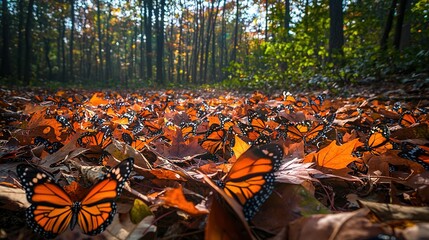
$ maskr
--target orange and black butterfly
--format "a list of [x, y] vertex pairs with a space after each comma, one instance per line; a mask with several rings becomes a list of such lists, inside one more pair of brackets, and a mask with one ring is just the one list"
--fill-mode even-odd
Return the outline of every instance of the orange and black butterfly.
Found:
[[95, 132], [88, 132], [84, 133], [81, 137], [78, 138], [77, 142], [81, 147], [90, 148], [98, 148], [102, 150], [104, 150], [108, 145], [112, 143], [111, 137], [112, 135], [112, 131], [109, 126], [105, 125], [103, 126], [102, 126], [100, 130]]
[[421, 145], [417, 145], [410, 143], [404, 142], [401, 147], [401, 151], [398, 155], [403, 158], [405, 158], [418, 163], [423, 166], [425, 170], [429, 170], [429, 147], [427, 146]]
[[61, 148], [64, 146], [61, 142], [52, 142], [52, 143], [48, 140], [42, 137], [38, 136], [36, 138], [35, 136], [34, 143], [36, 145], [44, 145], [44, 150], [50, 154], [52, 154], [56, 152]]
[[369, 135], [366, 139], [365, 141], [365, 145], [362, 147], [357, 148], [357, 151], [368, 151], [372, 154], [375, 155], [379, 155], [387, 151], [388, 150], [393, 149], [393, 145], [390, 141], [389, 139], [390, 135], [390, 132], [386, 125], [378, 125], [371, 128]]
[[321, 139], [326, 137], [326, 133], [330, 131], [332, 123], [335, 118], [335, 113], [325, 118], [320, 122], [314, 122], [307, 120], [297, 123], [289, 125], [287, 129], [287, 136], [293, 141], [298, 142], [303, 140], [305, 144], [314, 144]]
[[182, 136], [186, 139], [193, 136], [197, 135], [197, 128], [199, 124], [199, 121], [195, 121], [191, 122], [182, 122], [180, 125], [181, 130], [182, 132]]
[[399, 124], [403, 127], [408, 127], [418, 122], [418, 120], [410, 111], [406, 111], [401, 114], [401, 119], [400, 117]]
[[133, 138], [130, 134], [126, 133], [123, 133], [122, 136], [123, 141], [127, 144], [134, 148], [135, 150], [140, 151], [146, 146], [146, 142], [143, 141], [137, 138]]
[[247, 141], [252, 145], [260, 145], [270, 143], [271, 139], [269, 135], [265, 134], [267, 132], [263, 131], [260, 131], [256, 130], [250, 125], [245, 124], [240, 122], [237, 123], [237, 124], [240, 130], [240, 134], [239, 134], [243, 139]]
[[225, 153], [226, 149], [229, 144], [228, 139], [229, 139], [228, 135], [230, 135], [228, 131], [221, 127], [217, 124], [213, 124], [207, 132], [204, 138], [200, 143], [201, 147], [213, 154], [221, 150]]
[[17, 173], [31, 205], [26, 211], [26, 217], [27, 223], [33, 230], [33, 231], [46, 238], [53, 238], [65, 231], [69, 225], [72, 231], [77, 224], [86, 235], [95, 235], [101, 233], [111, 222], [116, 212], [116, 206], [115, 199], [120, 196], [124, 185], [128, 179], [133, 168], [133, 158], [127, 158], [113, 168], [96, 184], [92, 187], [86, 197], [79, 201], [73, 201], [70, 197], [54, 180], [49, 174], [38, 169], [28, 164], [21, 164], [17, 166]]
[[150, 135], [157, 135], [161, 133], [162, 133], [162, 124], [164, 124], [163, 119], [159, 120], [158, 120], [152, 119], [154, 120], [144, 120], [143, 122], [143, 126], [149, 131]]
[[88, 160], [99, 163], [104, 163], [110, 154], [104, 149], [113, 142], [111, 138], [112, 132], [108, 125], [104, 125], [99, 131], [95, 132], [85, 132], [82, 136], [78, 138], [77, 142], [79, 146], [89, 149], [90, 150], [83, 154]]
[[313, 123], [307, 120], [305, 121], [293, 124], [290, 124], [287, 129], [287, 135], [292, 141], [299, 142], [303, 140], [305, 144], [310, 144], [314, 143], [319, 139], [325, 134], [325, 125], [322, 123]]
[[243, 206], [243, 212], [246, 220], [251, 220], [258, 211], [261, 206], [268, 198], [274, 190], [275, 172], [279, 169], [283, 155], [283, 150], [279, 144], [269, 144], [258, 147], [254, 145], [250, 148], [239, 157], [233, 165], [229, 172], [223, 180], [218, 184], [223, 189], [228, 196], [234, 199]]

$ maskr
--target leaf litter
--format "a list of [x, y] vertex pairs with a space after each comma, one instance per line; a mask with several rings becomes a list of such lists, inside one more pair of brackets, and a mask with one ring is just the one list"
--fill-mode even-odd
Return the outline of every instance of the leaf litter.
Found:
[[[246, 94], [216, 92], [209, 90], [198, 92], [182, 90], [126, 92], [112, 91], [99, 92], [64, 90], [56, 92], [34, 89], [24, 95], [19, 91], [2, 89], [0, 93], [1, 121], [0, 143], [1, 189], [0, 197], [4, 213], [0, 215], [1, 228], [7, 238], [19, 238], [30, 234], [22, 214], [28, 204], [15, 174], [16, 165], [25, 162], [34, 164], [51, 173], [67, 191], [82, 194], [92, 183], [88, 181], [104, 174], [103, 166], [109, 167], [128, 157], [135, 158], [135, 170], [122, 197], [118, 199], [119, 213], [108, 228], [98, 237], [124, 239], [132, 237], [150, 237], [184, 239], [217, 239], [221, 238], [278, 239], [360, 239], [364, 238], [411, 239], [428, 238], [429, 168], [429, 110], [427, 98], [416, 102], [402, 102], [359, 97], [340, 98], [324, 93], [318, 95], [281, 93], [269, 95], [258, 92]], [[226, 195], [216, 182], [227, 174], [238, 157], [250, 147], [270, 143], [280, 144], [284, 151], [281, 165], [276, 174], [275, 190], [251, 220], [247, 222], [242, 215], [242, 206]], [[20, 212], [12, 219], [6, 214]]]

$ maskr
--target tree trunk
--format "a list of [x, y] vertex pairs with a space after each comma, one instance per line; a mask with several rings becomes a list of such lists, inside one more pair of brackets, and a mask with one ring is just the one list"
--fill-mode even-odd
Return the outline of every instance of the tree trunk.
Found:
[[290, 14], [290, 0], [285, 0], [285, 10], [284, 23], [284, 27], [285, 31], [284, 40], [287, 40], [289, 36], [290, 23], [291, 19]]
[[[226, 5], [226, 0], [224, 0], [223, 5], [221, 29], [221, 34], [220, 53], [220, 68], [222, 69], [226, 64], [228, 55], [226, 45], [226, 23], [225, 19]], [[222, 80], [224, 79], [224, 75], [222, 70], [221, 72], [220, 79]]]
[[25, 42], [26, 50], [25, 54], [24, 73], [24, 85], [28, 86], [30, 84], [32, 72], [31, 68], [32, 66], [32, 25], [34, 0], [29, 0], [28, 6], [27, 19], [25, 29]]
[[22, 74], [22, 64], [24, 45], [24, 38], [23, 34], [24, 22], [24, 15], [25, 17], [24, 8], [24, 0], [19, 0], [18, 3], [18, 16], [19, 20], [18, 27], [18, 38], [17, 57], [17, 73], [16, 73], [18, 80], [21, 80], [23, 75]]
[[212, 81], [216, 81], [217, 80], [216, 61], [216, 33], [215, 29], [217, 20], [217, 18], [219, 11], [220, 4], [221, 0], [219, 0], [217, 5], [215, 15], [214, 13], [214, 18], [211, 31], [212, 33], [212, 45], [211, 64], [211, 75]]
[[338, 54], [343, 54], [344, 37], [343, 26], [343, 19], [342, 0], [329, 0], [330, 26], [329, 49], [329, 55], [331, 60], [335, 59], [335, 55]]
[[265, 33], [265, 40], [267, 43], [268, 39], [268, 25], [269, 17], [268, 19], [269, 11], [268, 12], [269, 8], [268, 0], [265, 0], [265, 31], [264, 29]]
[[98, 38], [98, 79], [96, 80], [101, 81], [105, 81], [105, 79], [103, 79], [103, 65], [102, 46], [102, 39], [101, 18], [101, 12], [100, 1], [102, 0], [98, 0], [96, 1], [97, 9], [97, 20]]
[[68, 77], [69, 75], [69, 80], [72, 81], [74, 80], [74, 68], [73, 70], [74, 65], [73, 58], [74, 42], [74, 38], [75, 20], [75, 0], [70, 0], [71, 10], [71, 20], [70, 39], [69, 60], [69, 72]]
[[140, 10], [140, 49], [140, 64], [139, 69], [140, 67], [140, 74], [139, 72], [140, 79], [145, 79], [145, 69], [144, 71], [145, 64], [145, 60], [144, 43], [145, 39], [144, 32], [145, 28], [144, 27], [144, 5], [145, 4], [141, 3]]
[[108, 17], [106, 21], [106, 33], [105, 50], [106, 48], [105, 57], [106, 62], [105, 65], [106, 65], [105, 70], [105, 76], [106, 81], [109, 81], [111, 77], [112, 73], [111, 46], [110, 44], [111, 40], [111, 35], [110, 22], [112, 14], [111, 15], [112, 7], [111, 3], [108, 3]]
[[232, 51], [231, 56], [231, 61], [236, 61], [237, 50], [238, 46], [238, 37], [239, 19], [239, 0], [236, 0], [236, 15], [234, 31], [234, 42]]
[[2, 53], [2, 57], [1, 62], [2, 60], [1, 69], [1, 73], [0, 75], [3, 77], [7, 77], [11, 75], [10, 56], [10, 50], [9, 52], [10, 42], [9, 16], [8, 1], [4, 0], [2, 2], [2, 32], [3, 40]]
[[150, 1], [144, 1], [145, 5], [146, 5], [145, 10], [144, 19], [145, 17], [145, 26], [146, 32], [145, 30], [146, 38], [146, 55], [147, 73], [147, 77], [149, 81], [152, 80], [153, 76], [152, 69], [152, 54], [153, 56], [152, 49], [152, 18], [153, 4], [152, 0], [148, 0]]
[[397, 20], [395, 30], [394, 40], [393, 44], [396, 50], [399, 50], [401, 45], [401, 40], [403, 24], [404, 21], [407, 4], [407, 0], [400, 0], [399, 2]]
[[393, 23], [394, 14], [397, 3], [397, 0], [392, 0], [392, 3], [389, 9], [388, 15], [387, 17], [386, 24], [384, 29], [383, 34], [380, 41], [380, 46], [383, 51], [387, 49], [387, 43], [388, 37], [392, 27]]
[[60, 38], [62, 39], [61, 42], [62, 43], [61, 47], [61, 51], [62, 67], [61, 66], [62, 72], [62, 77], [60, 80], [61, 82], [65, 82], [67, 78], [66, 58], [66, 54], [65, 43], [64, 38], [65, 40], [66, 26], [65, 21], [66, 20], [62, 19], [61, 34], [62, 37]]
[[[183, 11], [179, 19], [179, 26], [178, 45], [178, 59], [177, 63], [178, 65], [176, 68], [176, 76], [177, 80], [176, 80], [179, 84], [183, 83], [182, 80], [181, 76], [183, 75], [181, 74], [182, 68], [182, 42], [183, 28], [182, 23], [183, 25], [183, 18], [184, 16]], [[179, 2], [179, 7], [182, 11], [183, 7], [182, 3], [180, 0]]]
[[157, 26], [157, 45], [156, 74], [157, 81], [162, 87], [165, 83], [164, 82], [164, 66], [163, 62], [164, 52], [164, 26], [165, 4], [165, 0], [160, 0], [159, 4], [157, 7], [156, 12], [157, 10], [159, 16], [156, 16]]

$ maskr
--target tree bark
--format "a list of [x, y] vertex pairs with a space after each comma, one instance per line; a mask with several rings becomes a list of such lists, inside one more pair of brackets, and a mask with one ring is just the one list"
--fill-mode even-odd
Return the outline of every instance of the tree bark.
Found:
[[75, 20], [75, 0], [70, 0], [71, 10], [71, 20], [70, 39], [69, 60], [69, 72], [68, 77], [69, 75], [69, 80], [72, 81], [74, 80], [74, 68], [73, 70], [74, 65], [73, 58], [74, 42], [74, 38]]
[[101, 19], [101, 10], [100, 1], [102, 0], [98, 0], [96, 1], [97, 9], [97, 20], [98, 38], [98, 64], [99, 68], [98, 75], [98, 80], [100, 81], [104, 81], [103, 78], [103, 66], [102, 41], [103, 37], [102, 39]]
[[32, 70], [31, 71], [32, 63], [32, 26], [33, 12], [34, 0], [29, 0], [28, 6], [27, 19], [25, 29], [25, 42], [26, 50], [25, 54], [24, 73], [24, 85], [29, 85], [31, 80]]
[[329, 49], [329, 54], [332, 61], [336, 57], [333, 55], [339, 54], [343, 54], [344, 37], [343, 26], [343, 19], [342, 0], [330, 0], [329, 2], [330, 22], [330, 26]]
[[404, 21], [407, 4], [407, 0], [400, 0], [399, 2], [397, 20], [395, 30], [394, 40], [393, 44], [396, 50], [399, 50], [401, 46], [401, 42], [403, 23]]
[[289, 36], [290, 23], [291, 19], [290, 14], [290, 0], [285, 0], [285, 8], [284, 23], [284, 27], [285, 31], [284, 40], [287, 40]]
[[152, 80], [153, 76], [152, 65], [152, 54], [153, 56], [152, 49], [152, 18], [153, 4], [152, 0], [148, 0], [150, 1], [144, 1], [145, 5], [145, 9], [144, 14], [145, 21], [146, 47], [146, 55], [147, 73], [147, 77], [149, 81]]
[[386, 24], [384, 29], [383, 34], [381, 38], [380, 43], [381, 50], [385, 51], [387, 48], [387, 43], [388, 37], [392, 27], [393, 23], [394, 14], [397, 3], [397, 0], [392, 0], [392, 3], [389, 9], [388, 15], [386, 20]]
[[7, 0], [3, 0], [2, 3], [2, 31], [3, 41], [2, 52], [1, 75], [3, 77], [7, 77], [11, 75], [12, 71], [11, 72], [10, 57], [10, 50], [9, 52], [10, 42], [9, 15], [8, 2]]
[[239, 18], [239, 13], [240, 15], [239, 6], [239, 0], [236, 0], [236, 15], [234, 31], [234, 40], [233, 47], [231, 55], [231, 61], [236, 61], [237, 50], [238, 46], [238, 36]]
[[155, 10], [158, 11], [159, 16], [156, 16], [157, 24], [157, 45], [156, 74], [157, 81], [162, 87], [165, 83], [164, 74], [164, 66], [163, 62], [164, 52], [164, 26], [165, 4], [165, 0], [160, 0], [159, 3], [158, 8]]

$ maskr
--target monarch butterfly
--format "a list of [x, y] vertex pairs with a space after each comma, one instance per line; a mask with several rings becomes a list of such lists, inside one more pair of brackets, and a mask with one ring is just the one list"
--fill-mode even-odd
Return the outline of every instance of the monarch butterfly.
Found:
[[233, 165], [229, 172], [226, 176], [224, 180], [219, 183], [219, 185], [225, 192], [228, 196], [233, 198], [243, 206], [243, 212], [246, 220], [250, 220], [258, 211], [260, 207], [268, 198], [274, 190], [274, 180], [275, 182], [274, 172], [279, 169], [283, 155], [283, 149], [277, 144], [268, 144], [259, 147], [253, 146], [241, 155]]
[[290, 124], [287, 129], [287, 135], [291, 140], [295, 141], [299, 141], [303, 140], [305, 144], [313, 144], [317, 142], [320, 138], [324, 138], [327, 132], [329, 132], [331, 124], [335, 118], [336, 114], [332, 114], [322, 119], [322, 122], [312, 122], [308, 120], [298, 123], [294, 124]]
[[417, 145], [410, 143], [404, 142], [401, 147], [402, 151], [398, 154], [399, 156], [413, 161], [418, 163], [423, 166], [425, 170], [429, 170], [429, 147], [427, 146], [421, 145]]
[[204, 139], [203, 140], [200, 144], [202, 148], [206, 149], [208, 151], [213, 154], [219, 151], [220, 150], [225, 150], [225, 146], [227, 143], [228, 136], [228, 132], [217, 124], [213, 124], [207, 132]]
[[390, 149], [393, 149], [393, 145], [389, 142], [390, 132], [386, 125], [379, 125], [371, 128], [369, 137], [366, 139], [364, 147], [360, 147], [356, 150], [361, 151], [369, 151], [371, 154], [376, 155], [380, 155]]
[[34, 143], [36, 145], [44, 145], [44, 150], [50, 154], [52, 154], [56, 152], [61, 148], [64, 146], [61, 142], [52, 142], [52, 143], [48, 140], [42, 137], [38, 136], [36, 138], [35, 136]]
[[287, 135], [290, 139], [294, 141], [299, 142], [303, 140], [305, 144], [311, 143], [310, 144], [315, 142], [325, 134], [325, 126], [323, 123], [313, 124], [309, 121], [304, 121], [299, 123], [289, 125], [287, 129]]
[[256, 130], [250, 125], [245, 124], [240, 122], [238, 122], [238, 126], [241, 132], [241, 134], [240, 135], [250, 142], [253, 145], [260, 145], [269, 143], [271, 140], [269, 136], [270, 135], [264, 134], [267, 132], [265, 131], [261, 131], [261, 132]]
[[37, 233], [47, 238], [53, 238], [65, 231], [69, 224], [72, 231], [77, 223], [86, 235], [95, 235], [101, 233], [111, 222], [116, 212], [116, 204], [114, 201], [121, 193], [125, 182], [128, 178], [133, 168], [133, 158], [127, 158], [113, 168], [96, 184], [92, 187], [86, 197], [79, 201], [73, 201], [67, 193], [46, 173], [41, 171], [29, 164], [21, 164], [17, 166], [17, 173], [26, 192], [27, 198], [31, 205], [26, 211], [26, 216], [27, 224]]
[[161, 133], [162, 131], [162, 125], [160, 124], [164, 124], [163, 118], [159, 120], [144, 120], [143, 123], [144, 127], [146, 127], [151, 135], [157, 135]]
[[399, 124], [403, 127], [408, 127], [418, 122], [418, 121], [414, 115], [409, 111], [405, 111], [404, 114], [403, 112], [399, 121]]
[[197, 121], [193, 121], [195, 122], [182, 122], [180, 125], [183, 137], [186, 139], [190, 137], [194, 136], [198, 133], [196, 133], [199, 122]]
[[77, 142], [81, 147], [92, 148], [98, 148], [103, 150], [105, 148], [112, 142], [111, 138], [112, 134], [112, 130], [108, 127], [110, 126], [105, 125], [99, 131], [95, 132], [88, 132], [84, 133], [81, 137], [78, 138]]
[[138, 139], [134, 139], [131, 135], [127, 133], [123, 133], [122, 136], [122, 138], [124, 142], [132, 147], [138, 151], [140, 151], [145, 147], [146, 143], [143, 141], [137, 138]]

